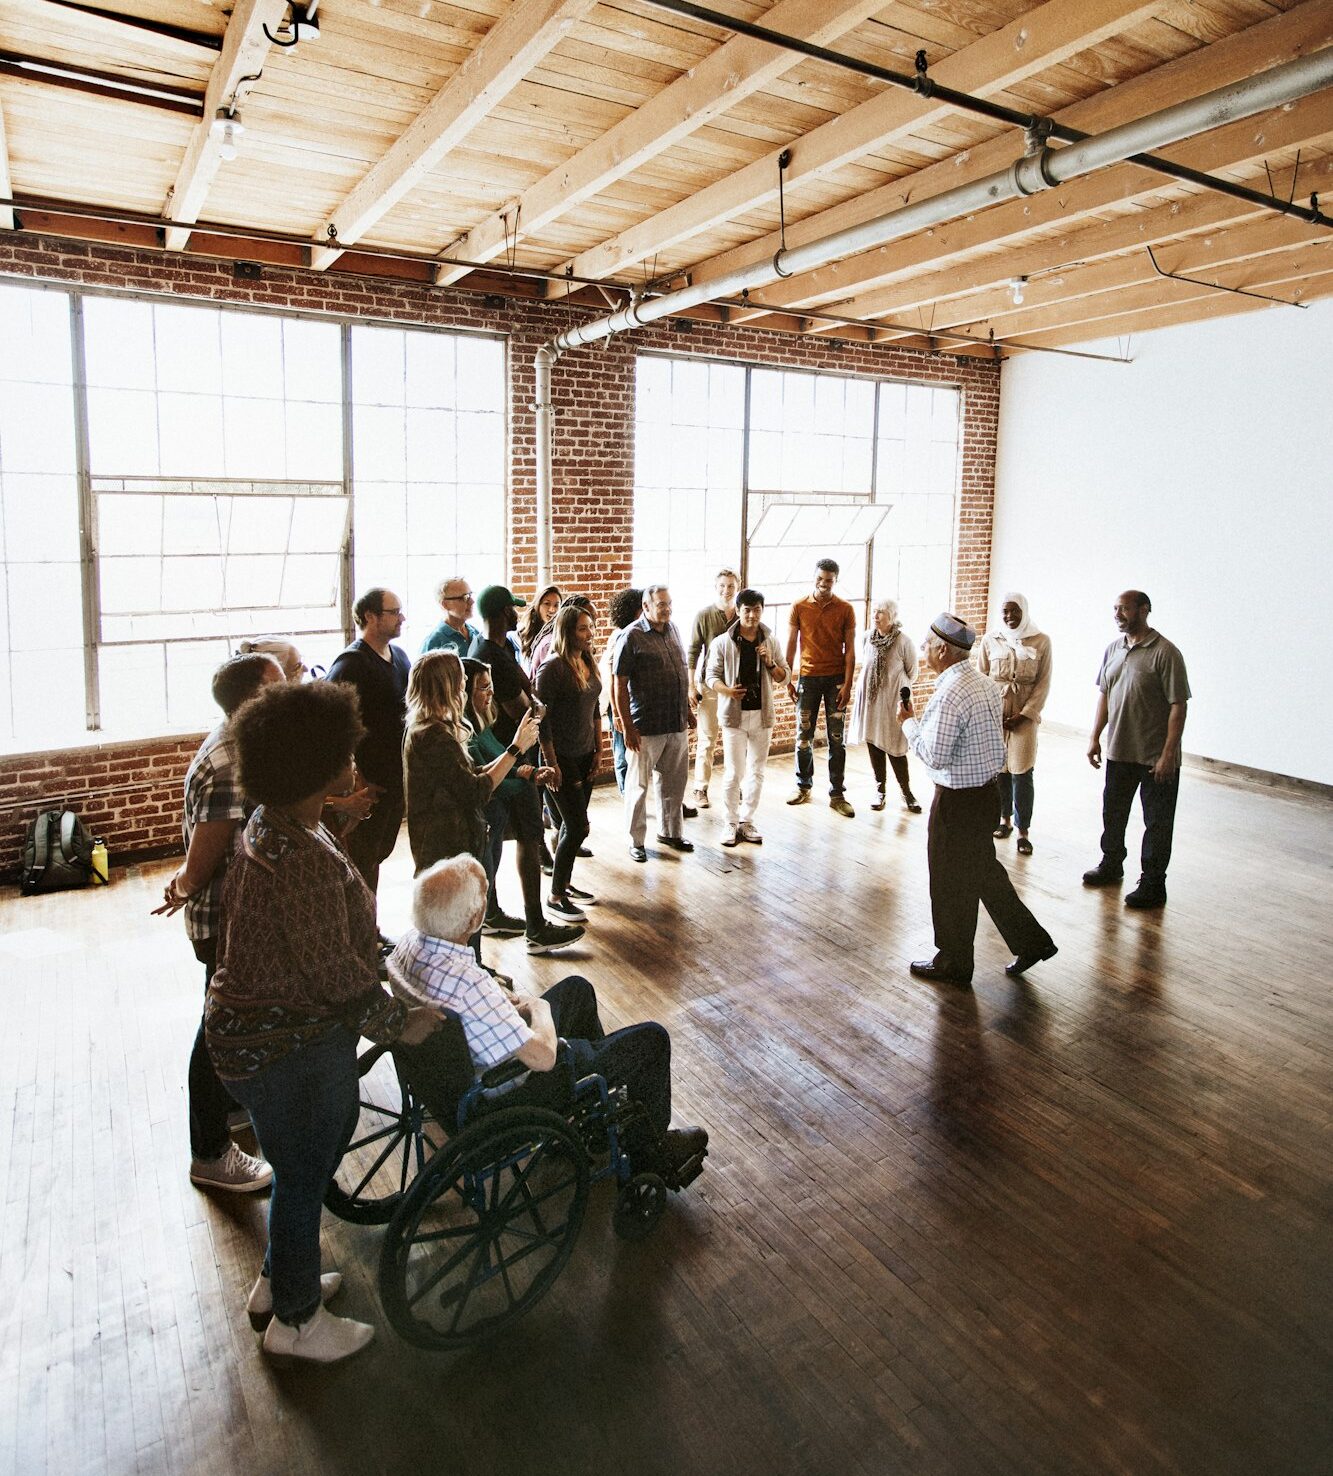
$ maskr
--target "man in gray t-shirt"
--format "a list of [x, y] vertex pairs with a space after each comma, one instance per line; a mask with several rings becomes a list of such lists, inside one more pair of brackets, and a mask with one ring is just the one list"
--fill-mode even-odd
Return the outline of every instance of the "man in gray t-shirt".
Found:
[[1086, 886], [1103, 886], [1121, 881], [1126, 854], [1125, 832], [1135, 793], [1140, 795], [1145, 825], [1139, 883], [1124, 899], [1127, 906], [1140, 909], [1161, 907], [1166, 901], [1165, 877], [1170, 858], [1181, 758], [1180, 746], [1190, 693], [1183, 656], [1175, 646], [1147, 624], [1152, 602], [1143, 591], [1129, 590], [1120, 595], [1112, 612], [1122, 636], [1106, 649], [1098, 678], [1099, 696], [1087, 758], [1094, 768], [1102, 767], [1102, 733], [1107, 734], [1101, 862], [1082, 876]]

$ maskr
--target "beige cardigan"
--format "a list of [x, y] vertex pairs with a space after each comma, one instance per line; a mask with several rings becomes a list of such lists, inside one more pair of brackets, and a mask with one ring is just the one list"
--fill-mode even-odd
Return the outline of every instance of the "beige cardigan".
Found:
[[1037, 750], [1038, 727], [1050, 687], [1052, 670], [1050, 638], [1042, 632], [1025, 638], [1023, 644], [1032, 655], [1020, 654], [1001, 636], [988, 634], [981, 641], [977, 664], [980, 672], [991, 677], [1001, 687], [1004, 697], [1003, 716], [1007, 719], [1020, 715], [1030, 720], [1017, 729], [1005, 731], [1006, 752], [1005, 771], [1014, 774], [1026, 773], [1034, 767]]

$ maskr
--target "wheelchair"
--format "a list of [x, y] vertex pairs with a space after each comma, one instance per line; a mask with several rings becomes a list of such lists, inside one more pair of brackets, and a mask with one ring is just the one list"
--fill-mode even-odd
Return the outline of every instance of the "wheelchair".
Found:
[[642, 1107], [598, 1074], [578, 1078], [567, 1043], [562, 1039], [553, 1073], [562, 1111], [512, 1100], [530, 1074], [519, 1062], [505, 1062], [476, 1078], [460, 1020], [446, 1013], [442, 1028], [419, 1047], [369, 1045], [359, 1056], [359, 1116], [324, 1200], [328, 1210], [350, 1223], [388, 1225], [377, 1270], [381, 1300], [391, 1325], [404, 1340], [421, 1348], [452, 1351], [500, 1332], [531, 1310], [555, 1282], [573, 1251], [593, 1184], [612, 1177], [619, 1186], [612, 1222], [616, 1235], [635, 1242], [653, 1233], [665, 1209], [669, 1190], [680, 1190], [700, 1174], [706, 1150], [682, 1165], [669, 1164]]

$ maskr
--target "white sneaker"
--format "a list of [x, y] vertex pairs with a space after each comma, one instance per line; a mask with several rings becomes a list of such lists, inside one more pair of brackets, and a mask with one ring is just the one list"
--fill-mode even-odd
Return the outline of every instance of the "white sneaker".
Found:
[[763, 838], [751, 821], [741, 821], [737, 828], [740, 839], [746, 842], [757, 845], [763, 843]]
[[376, 1331], [372, 1325], [347, 1318], [335, 1317], [322, 1304], [312, 1317], [298, 1326], [291, 1326], [274, 1317], [269, 1323], [262, 1344], [264, 1352], [277, 1363], [306, 1362], [328, 1365], [343, 1360], [360, 1351], [373, 1340]]
[[738, 845], [743, 837], [742, 837], [739, 826], [728, 826], [725, 833], [722, 837], [720, 843], [724, 847], [734, 847]]
[[[246, 1308], [252, 1327], [257, 1331], [264, 1331], [273, 1317], [273, 1303], [270, 1278], [260, 1273], [250, 1293]], [[321, 1303], [325, 1303], [340, 1291], [342, 1282], [341, 1273], [334, 1271], [320, 1274]]]
[[692, 797], [697, 808], [702, 809], [710, 808], [710, 803], [707, 790], [705, 789], [696, 788], [693, 792]]
[[232, 1192], [254, 1192], [270, 1186], [273, 1178], [272, 1168], [267, 1162], [243, 1151], [233, 1141], [221, 1156], [212, 1160], [192, 1160], [189, 1178], [198, 1186]]

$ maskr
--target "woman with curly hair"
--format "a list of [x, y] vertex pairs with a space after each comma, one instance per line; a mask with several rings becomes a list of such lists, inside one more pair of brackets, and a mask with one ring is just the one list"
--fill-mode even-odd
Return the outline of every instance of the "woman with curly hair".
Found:
[[272, 683], [232, 715], [230, 729], [241, 789], [256, 804], [224, 883], [218, 967], [209, 987], [205, 1016], [206, 1043], [219, 1076], [247, 1110], [273, 1174], [268, 1249], [247, 1305], [253, 1325], [266, 1328], [263, 1349], [273, 1358], [328, 1364], [350, 1356], [372, 1340], [373, 1326], [329, 1314], [322, 1303], [339, 1289], [340, 1275], [320, 1272], [320, 1218], [324, 1194], [358, 1114], [357, 1038], [418, 1044], [436, 1027], [430, 1010], [407, 1010], [379, 984], [375, 900], [321, 815], [326, 799], [351, 787], [354, 748], [363, 734], [355, 693], [342, 685]]
[[[417, 873], [445, 858], [468, 853], [484, 863], [490, 842], [486, 808], [498, 786], [539, 738], [539, 724], [531, 711], [525, 712], [511, 743], [483, 767], [476, 767], [466, 748], [473, 731], [465, 716], [465, 687], [462, 663], [454, 652], [434, 651], [422, 656], [412, 668], [407, 694], [407, 723], [403, 751], [409, 840]], [[549, 922], [542, 911], [538, 883], [535, 908], [527, 908], [526, 933], [529, 952], [544, 953], [576, 941], [583, 930], [559, 927]], [[480, 933], [473, 938], [474, 951], [480, 960]], [[540, 838], [540, 819], [528, 829]]]

